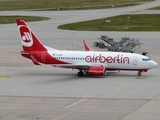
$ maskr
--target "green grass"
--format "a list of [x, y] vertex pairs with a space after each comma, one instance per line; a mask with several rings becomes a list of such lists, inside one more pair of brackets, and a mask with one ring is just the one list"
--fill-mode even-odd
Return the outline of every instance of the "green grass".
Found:
[[[160, 15], [156, 14], [139, 14], [135, 15], [123, 15], [112, 17], [100, 19], [88, 21], [76, 23], [69, 24], [63, 25], [61, 25], [57, 28], [61, 29], [74, 30], [81, 30], [86, 31], [84, 30], [91, 31], [160, 31], [160, 25], [159, 23], [160, 19]], [[106, 20], [110, 20], [110, 22], [106, 22]]]
[[130, 4], [117, 4], [113, 6], [111, 5], [95, 5], [91, 6], [93, 5], [89, 6], [82, 6], [70, 7], [66, 7], [52, 8], [38, 9], [35, 10], [42, 11], [49, 11], [53, 10], [51, 11], [62, 10], [83, 10], [98, 9], [104, 9], [111, 8], [115, 7], [113, 8], [123, 7], [127, 7], [131, 6], [140, 5], [137, 3], [134, 3]]
[[11, 23], [15, 23], [16, 19], [18, 18], [22, 18], [27, 22], [34, 21], [38, 21], [50, 19], [45, 17], [31, 16], [0, 16], [0, 24], [6, 24]]
[[[5, 1], [0, 1], [0, 11], [13, 10], [26, 10], [24, 9], [31, 10], [58, 10], [60, 7], [60, 10], [71, 10], [88, 9], [97, 9], [108, 8], [112, 7], [113, 4], [115, 8], [116, 7], [122, 7], [131, 6], [139, 4], [139, 3], [136, 2], [141, 2], [152, 1], [154, 0], [3, 0]], [[25, 16], [0, 16], [0, 24], [14, 23], [16, 18], [23, 17], [27, 22], [30, 21], [36, 21], [48, 19], [50, 18], [39, 17]]]
[[42, 10], [46, 9], [53, 10], [57, 10], [58, 8], [67, 9], [75, 9], [76, 6], [78, 10], [79, 9], [85, 9], [86, 7], [81, 8], [78, 6], [93, 6], [93, 8], [91, 7], [88, 8], [94, 9], [94, 7], [103, 8], [105, 6], [107, 7], [109, 5], [111, 6], [113, 4], [121, 4], [126, 3], [130, 4], [135, 2], [139, 2], [154, 1], [152, 0], [13, 0], [7, 1], [7, 0], [5, 1], [0, 1], [0, 11], [9, 10], [16, 10], [33, 9], [38, 9]]
[[157, 7], [153, 8], [149, 9], [151, 10], [160, 10], [160, 6]]

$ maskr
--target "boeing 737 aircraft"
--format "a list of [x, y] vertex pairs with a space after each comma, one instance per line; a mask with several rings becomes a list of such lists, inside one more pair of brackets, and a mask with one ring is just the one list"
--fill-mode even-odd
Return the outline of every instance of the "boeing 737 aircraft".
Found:
[[57, 50], [43, 45], [27, 25], [24, 21], [23, 19], [16, 19], [17, 24], [23, 49], [24, 50], [20, 52], [22, 56], [32, 60], [35, 65], [41, 65], [45, 64], [46, 65], [50, 65], [56, 67], [69, 68], [73, 69], [77, 69], [80, 71], [76, 74], [79, 76], [84, 76], [82, 75], [87, 74], [93, 76], [103, 76], [107, 74], [107, 71], [116, 70], [138, 71], [137, 75], [140, 76], [142, 72], [146, 72], [150, 69], [156, 67], [158, 64], [152, 60], [151, 60], [146, 56], [134, 53], [113, 52], [102, 52], [92, 51], [85, 41], [84, 42], [83, 40], [86, 51], [71, 51]]

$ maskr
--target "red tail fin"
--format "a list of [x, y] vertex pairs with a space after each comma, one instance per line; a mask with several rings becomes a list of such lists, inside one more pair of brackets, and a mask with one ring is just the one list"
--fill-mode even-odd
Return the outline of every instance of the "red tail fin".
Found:
[[46, 50], [44, 46], [42, 44], [34, 34], [24, 21], [23, 19], [16, 19], [17, 24], [20, 36], [21, 42], [22, 42], [23, 50], [26, 51], [46, 51]]
[[83, 40], [84, 46], [86, 51], [91, 51], [91, 49], [88, 45], [85, 40]]

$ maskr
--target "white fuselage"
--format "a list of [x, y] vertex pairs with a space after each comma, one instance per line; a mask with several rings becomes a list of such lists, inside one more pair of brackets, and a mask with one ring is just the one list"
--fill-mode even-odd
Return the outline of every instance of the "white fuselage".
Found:
[[[114, 52], [102, 52], [88, 51], [90, 52], [82, 51], [48, 51], [49, 55], [56, 59], [70, 64], [62, 64], [60, 65], [61, 67], [69, 65], [69, 66], [73, 65], [73, 66], [77, 65], [92, 66], [104, 66], [108, 69], [115, 69], [119, 70], [124, 69], [129, 70], [136, 69], [134, 70], [145, 69], [149, 69], [154, 67], [158, 64], [157, 63], [151, 60], [147, 57], [139, 54], [132, 53]], [[56, 65], [58, 65], [57, 63]], [[53, 64], [54, 66], [54, 63]]]

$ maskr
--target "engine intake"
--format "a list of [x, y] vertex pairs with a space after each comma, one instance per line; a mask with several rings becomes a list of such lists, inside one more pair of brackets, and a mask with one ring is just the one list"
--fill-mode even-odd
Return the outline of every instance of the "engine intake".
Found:
[[103, 76], [107, 74], [107, 69], [103, 66], [90, 66], [92, 67], [88, 67], [87, 72], [88, 75], [101, 76]]

